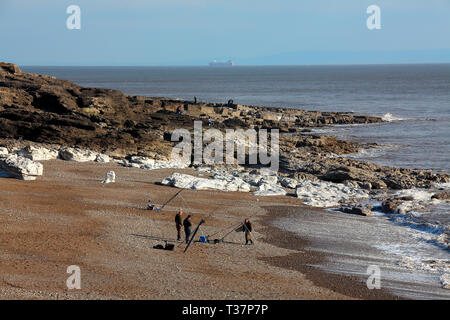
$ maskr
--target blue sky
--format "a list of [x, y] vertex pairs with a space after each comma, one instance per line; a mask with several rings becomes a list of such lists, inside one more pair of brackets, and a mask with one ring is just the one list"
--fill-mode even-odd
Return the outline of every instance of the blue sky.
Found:
[[[0, 0], [0, 26], [1, 30], [0, 59], [24, 65], [199, 65], [206, 64], [213, 59], [233, 59], [238, 64], [284, 64], [287, 55], [292, 58], [288, 62], [301, 64], [305, 61], [317, 64], [340, 63], [339, 57], [349, 52], [348, 61], [359, 55], [364, 58], [357, 61], [369, 63], [378, 52], [397, 52], [396, 62], [413, 62], [422, 55], [426, 62], [450, 62], [450, 0], [317, 0], [311, 1], [289, 0], [105, 0]], [[377, 4], [381, 9], [382, 30], [368, 30], [366, 26], [367, 6]], [[81, 30], [67, 30], [66, 25], [66, 8], [73, 4], [81, 7]], [[392, 58], [389, 54], [380, 56], [375, 63], [389, 63]]]

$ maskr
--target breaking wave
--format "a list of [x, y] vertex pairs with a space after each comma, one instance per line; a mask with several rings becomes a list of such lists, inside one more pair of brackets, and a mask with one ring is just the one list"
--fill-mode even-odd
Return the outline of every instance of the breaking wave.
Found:
[[405, 120], [402, 118], [394, 116], [390, 113], [387, 113], [382, 116], [382, 120], [385, 121], [389, 122], [398, 121]]

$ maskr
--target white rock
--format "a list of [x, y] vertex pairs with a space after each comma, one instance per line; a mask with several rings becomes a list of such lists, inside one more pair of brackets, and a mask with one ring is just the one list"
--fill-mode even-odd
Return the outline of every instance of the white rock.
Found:
[[28, 146], [24, 148], [16, 151], [15, 151], [17, 154], [24, 157], [34, 161], [44, 161], [56, 159], [58, 158], [59, 151], [52, 149], [48, 149], [44, 147], [34, 146]]
[[296, 191], [297, 198], [303, 198], [305, 204], [317, 207], [337, 207], [341, 201], [352, 199], [363, 198], [368, 199], [368, 192], [359, 188], [341, 184], [322, 181], [313, 181], [305, 180], [298, 185]]
[[233, 177], [229, 179], [219, 179], [221, 178], [208, 179], [196, 177], [190, 175], [178, 173], [174, 173], [165, 179], [161, 183], [164, 185], [168, 185], [173, 186], [179, 188], [199, 190], [210, 190], [233, 191], [239, 191], [246, 192], [250, 191], [250, 186], [240, 178]]
[[282, 186], [287, 188], [294, 189], [296, 188], [299, 183], [298, 181], [292, 178], [287, 177], [283, 177], [279, 179]]
[[143, 169], [147, 170], [164, 169], [181, 169], [186, 168], [191, 164], [187, 163], [184, 163], [180, 161], [172, 161], [156, 160], [144, 157], [133, 156], [130, 161], [124, 160], [118, 163], [126, 167], [131, 167]]
[[278, 183], [278, 177], [275, 175], [263, 175], [261, 179], [258, 184], [259, 185], [267, 184], [272, 185], [274, 185]]
[[248, 183], [253, 186], [259, 186], [262, 179], [262, 175], [248, 174], [243, 176], [242, 175], [242, 179]]
[[65, 148], [60, 150], [59, 155], [61, 159], [69, 161], [83, 162], [94, 161], [96, 160], [98, 153], [89, 150], [85, 150], [77, 148]]
[[450, 273], [446, 273], [444, 274], [440, 277], [440, 281], [442, 285], [443, 288], [446, 289], [450, 289]]
[[0, 156], [3, 155], [8, 155], [9, 153], [8, 149], [5, 147], [0, 147]]
[[155, 161], [156, 160], [145, 157], [136, 156], [132, 156], [130, 160], [130, 162], [135, 163], [142, 165], [146, 165], [153, 166], [155, 163]]
[[110, 157], [108, 155], [104, 154], [98, 154], [95, 160], [96, 162], [103, 163], [109, 163], [110, 161]]
[[236, 172], [229, 173], [224, 171], [223, 173], [216, 173], [213, 175], [213, 179], [217, 181], [224, 181], [227, 183], [227, 187], [226, 187], [228, 191], [236, 191], [249, 192], [251, 187], [247, 182], [240, 178]]
[[173, 174], [166, 178], [161, 182], [163, 185], [167, 185], [172, 186], [177, 188], [190, 189], [191, 189], [192, 186], [196, 178], [196, 177], [190, 175], [177, 173], [173, 173]]
[[259, 186], [258, 190], [254, 192], [254, 195], [261, 196], [273, 196], [286, 195], [287, 193], [281, 186], [277, 184], [272, 184], [264, 183]]
[[202, 174], [211, 172], [213, 170], [209, 167], [197, 167], [196, 170], [198, 173]]
[[27, 158], [13, 154], [6, 157], [0, 159], [0, 169], [3, 171], [5, 176], [12, 177], [24, 180], [35, 180], [37, 176], [41, 176], [43, 173], [43, 166], [41, 163], [35, 162]]
[[102, 181], [102, 183], [106, 184], [110, 183], [114, 183], [116, 178], [115, 172], [113, 171], [108, 171], [106, 175], [105, 180]]

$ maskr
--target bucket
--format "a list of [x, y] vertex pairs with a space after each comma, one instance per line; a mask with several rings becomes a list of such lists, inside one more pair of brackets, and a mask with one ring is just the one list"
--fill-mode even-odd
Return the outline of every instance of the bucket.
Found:
[[200, 242], [205, 243], [207, 242], [207, 237], [202, 235], [201, 237], [200, 235]]

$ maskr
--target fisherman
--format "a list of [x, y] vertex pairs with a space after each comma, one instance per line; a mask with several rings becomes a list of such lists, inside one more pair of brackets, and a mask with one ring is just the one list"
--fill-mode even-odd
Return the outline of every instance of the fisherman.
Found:
[[147, 210], [154, 210], [154, 205], [153, 205], [151, 200], [149, 199], [148, 201]]
[[194, 96], [194, 104], [197, 104], [197, 98], [198, 97]]
[[245, 234], [246, 246], [250, 241], [252, 245], [253, 244], [253, 240], [251, 238], [252, 226], [250, 221], [248, 220], [250, 219], [245, 219], [243, 226], [243, 227]]
[[188, 244], [191, 233], [191, 230], [192, 224], [190, 220], [191, 216], [192, 215], [189, 215], [184, 219], [183, 224], [186, 237], [186, 244], [187, 242]]
[[178, 106], [176, 110], [176, 114], [180, 114], [181, 116], [182, 112], [182, 107], [180, 106]]
[[177, 240], [180, 241], [181, 239], [181, 228], [183, 224], [182, 219], [182, 217], [183, 213], [181, 209], [180, 209], [178, 213], [176, 214], [175, 219], [175, 223], [177, 231]]

